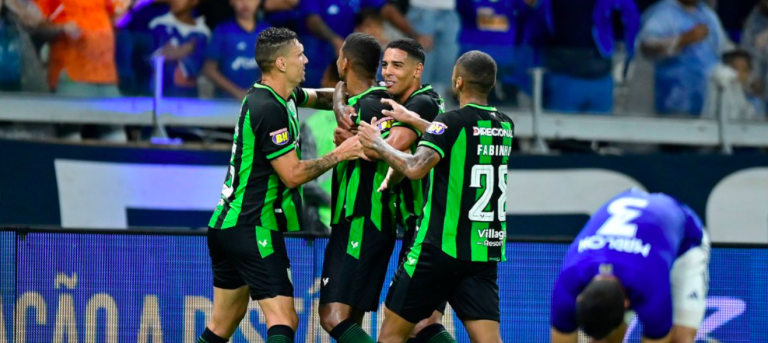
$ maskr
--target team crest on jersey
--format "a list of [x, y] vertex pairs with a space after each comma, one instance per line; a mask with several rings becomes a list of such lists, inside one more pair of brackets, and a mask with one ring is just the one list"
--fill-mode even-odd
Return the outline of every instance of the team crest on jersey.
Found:
[[289, 138], [290, 138], [287, 127], [279, 130], [270, 133], [270, 135], [273, 143], [277, 145], [284, 145], [289, 143]]
[[378, 121], [378, 128], [383, 132], [389, 131], [392, 127], [394, 123], [394, 119], [390, 117], [385, 117]]
[[432, 134], [439, 135], [443, 134], [445, 131], [447, 127], [446, 125], [440, 122], [434, 122], [430, 124], [431, 125], [427, 128], [427, 132]]

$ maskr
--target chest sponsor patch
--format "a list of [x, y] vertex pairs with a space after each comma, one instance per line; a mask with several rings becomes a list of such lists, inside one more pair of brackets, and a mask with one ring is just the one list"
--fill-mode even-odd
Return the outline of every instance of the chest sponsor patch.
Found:
[[270, 135], [273, 143], [277, 145], [284, 145], [288, 144], [290, 139], [287, 127], [279, 130], [270, 133]]
[[444, 133], [447, 127], [446, 125], [440, 122], [434, 122], [430, 124], [431, 125], [427, 128], [427, 132], [431, 134], [440, 135]]

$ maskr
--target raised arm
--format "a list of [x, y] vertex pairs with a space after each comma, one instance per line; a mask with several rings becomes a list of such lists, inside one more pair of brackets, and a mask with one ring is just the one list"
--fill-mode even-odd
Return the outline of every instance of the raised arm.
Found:
[[348, 160], [353, 160], [359, 158], [365, 158], [362, 147], [357, 137], [347, 140], [332, 151], [319, 158], [311, 160], [300, 160], [294, 150], [270, 162], [273, 167], [284, 184], [290, 188], [294, 188], [306, 183], [320, 176], [332, 168], [341, 161]]
[[382, 110], [382, 115], [392, 117], [396, 121], [409, 125], [422, 132], [426, 132], [427, 128], [430, 126], [431, 122], [425, 120], [417, 113], [408, 110], [403, 106], [391, 99], [382, 99], [382, 103], [384, 103], [391, 106], [392, 110]]
[[423, 179], [441, 159], [440, 155], [433, 149], [424, 147], [419, 147], [415, 154], [411, 155], [397, 150], [385, 142], [382, 137], [375, 119], [373, 125], [363, 122], [360, 123], [358, 135], [360, 142], [366, 148], [374, 151], [396, 171], [403, 174], [411, 180]]

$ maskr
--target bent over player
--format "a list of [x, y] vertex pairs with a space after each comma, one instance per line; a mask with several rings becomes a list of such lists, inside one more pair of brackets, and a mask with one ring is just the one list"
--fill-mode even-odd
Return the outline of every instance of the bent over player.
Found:
[[304, 77], [304, 70], [307, 59], [295, 33], [289, 30], [270, 28], [259, 34], [255, 56], [257, 62], [263, 73], [263, 80], [253, 85], [244, 99], [236, 128], [230, 163], [219, 203], [209, 223], [207, 241], [213, 269], [214, 298], [212, 317], [197, 343], [219, 343], [228, 341], [246, 313], [250, 297], [258, 302], [266, 318], [268, 330], [268, 342], [293, 342], [298, 320], [294, 307], [290, 265], [283, 236], [283, 231], [298, 231], [301, 224], [301, 196], [297, 187], [321, 175], [341, 161], [364, 156], [359, 142], [354, 139], [347, 140], [333, 151], [318, 159], [305, 161], [300, 160], [299, 126], [296, 106], [310, 106], [330, 108], [331, 92], [322, 93], [298, 88]]
[[631, 311], [635, 311], [643, 327], [643, 343], [660, 342], [692, 343], [705, 314], [708, 278], [709, 241], [698, 216], [687, 206], [664, 194], [658, 193], [651, 194], [633, 189], [620, 194], [601, 207], [590, 219], [569, 249], [553, 292], [551, 309], [552, 343], [577, 343], [577, 328], [596, 341], [622, 342], [627, 329], [626, 319], [631, 319]]
[[[395, 170], [412, 180], [421, 179], [431, 172], [430, 183], [425, 206], [418, 226], [417, 235], [404, 263], [398, 268], [386, 299], [385, 318], [378, 341], [385, 343], [403, 343], [419, 321], [430, 316], [441, 302], [447, 300], [463, 323], [472, 341], [480, 343], [501, 342], [499, 328], [500, 314], [497, 278], [497, 262], [505, 261], [507, 164], [513, 137], [513, 123], [508, 116], [487, 105], [487, 98], [496, 81], [496, 63], [489, 55], [478, 51], [470, 51], [459, 57], [453, 72], [453, 91], [458, 96], [461, 108], [438, 115], [424, 134], [414, 155], [399, 152], [384, 142], [377, 126], [361, 123], [358, 135], [364, 146], [375, 151]], [[404, 107], [389, 100], [383, 100], [394, 107], [394, 112], [407, 112]], [[383, 111], [388, 116], [393, 111]]]

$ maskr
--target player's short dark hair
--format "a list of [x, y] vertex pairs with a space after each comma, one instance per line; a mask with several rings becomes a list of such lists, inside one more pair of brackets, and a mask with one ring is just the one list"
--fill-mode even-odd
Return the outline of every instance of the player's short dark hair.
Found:
[[745, 59], [751, 68], [752, 65], [752, 58], [751, 54], [747, 51], [743, 50], [736, 50], [730, 51], [722, 55], [722, 59], [724, 64], [729, 65], [736, 59]]
[[625, 296], [621, 284], [615, 279], [592, 280], [582, 292], [576, 308], [579, 325], [588, 336], [596, 340], [600, 340], [606, 337], [624, 321], [625, 307]]
[[297, 37], [296, 33], [289, 29], [271, 27], [261, 32], [258, 37], [255, 52], [255, 59], [259, 67], [262, 71], [267, 72], [274, 66], [274, 62], [286, 47], [290, 46]]
[[425, 52], [422, 46], [416, 40], [409, 38], [404, 38], [392, 41], [387, 45], [385, 50], [388, 49], [398, 49], [403, 51], [407, 53], [409, 58], [412, 58], [423, 64], [426, 58]]
[[381, 47], [377, 40], [372, 36], [364, 33], [352, 33], [346, 38], [344, 46], [342, 50], [345, 58], [347, 59], [355, 71], [362, 76], [371, 78], [375, 77], [378, 67], [381, 54]]
[[355, 26], [359, 26], [367, 20], [371, 20], [383, 24], [384, 19], [382, 15], [380, 10], [373, 7], [363, 7], [360, 11], [356, 17]]
[[496, 81], [497, 64], [490, 55], [480, 51], [474, 50], [464, 53], [457, 61], [457, 69], [465, 85], [482, 94], [489, 94], [494, 86]]

